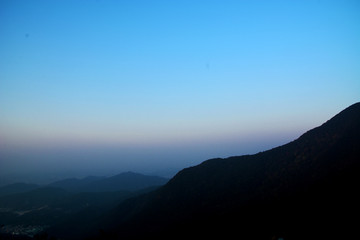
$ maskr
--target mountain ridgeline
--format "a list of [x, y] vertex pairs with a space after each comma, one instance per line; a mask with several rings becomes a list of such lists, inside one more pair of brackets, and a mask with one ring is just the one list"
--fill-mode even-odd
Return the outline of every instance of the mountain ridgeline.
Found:
[[164, 186], [154, 191], [125, 201], [99, 222], [97, 227], [102, 229], [98, 239], [142, 239], [146, 237], [155, 239], [194, 238], [204, 238], [208, 237], [225, 239], [229, 238], [246, 239], [342, 239], [350, 236], [357, 238], [360, 234], [356, 223], [359, 212], [359, 200], [360, 120], [360, 103], [356, 103], [343, 111], [321, 126], [309, 131], [296, 140], [279, 147], [253, 155], [208, 160], [197, 166], [184, 169], [177, 174]]

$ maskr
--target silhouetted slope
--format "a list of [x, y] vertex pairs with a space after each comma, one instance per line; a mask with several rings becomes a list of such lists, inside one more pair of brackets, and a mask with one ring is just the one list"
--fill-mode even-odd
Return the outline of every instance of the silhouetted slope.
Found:
[[107, 237], [127, 239], [148, 236], [160, 238], [177, 237], [234, 237], [248, 239], [270, 239], [275, 236], [281, 236], [287, 239], [332, 239], [336, 237], [346, 237], [359, 234], [354, 221], [359, 213], [358, 201], [360, 145], [360, 102], [346, 109], [321, 126], [309, 131], [296, 140], [283, 146], [253, 155], [208, 160], [197, 166], [182, 170], [164, 186], [155, 192], [125, 201], [102, 224], [108, 232]]

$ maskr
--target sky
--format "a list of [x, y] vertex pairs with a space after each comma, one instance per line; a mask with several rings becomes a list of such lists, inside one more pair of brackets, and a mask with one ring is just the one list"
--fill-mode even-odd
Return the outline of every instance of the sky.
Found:
[[345, 0], [332, 1], [218, 0], [147, 1], [143, 0], [116, 1], [96, 0], [80, 1], [0, 0], [0, 183], [17, 180], [42, 181], [68, 176], [107, 175], [130, 170], [145, 173], [165, 173], [200, 163], [209, 158], [256, 153], [294, 140], [306, 131], [321, 124], [349, 105], [360, 100], [360, 2]]

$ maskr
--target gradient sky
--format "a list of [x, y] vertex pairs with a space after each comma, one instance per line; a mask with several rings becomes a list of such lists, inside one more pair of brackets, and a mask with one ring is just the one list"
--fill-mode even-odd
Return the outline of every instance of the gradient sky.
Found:
[[95, 173], [100, 169], [102, 174], [130, 170], [148, 172], [196, 164], [210, 157], [223, 157], [260, 151], [297, 138], [301, 133], [319, 125], [343, 109], [360, 100], [360, 2], [344, 0], [332, 1], [249, 1], [195, 1], [136, 1], [79, 1], [1, 0], [0, 8], [0, 175], [44, 171], [55, 168], [71, 174]]

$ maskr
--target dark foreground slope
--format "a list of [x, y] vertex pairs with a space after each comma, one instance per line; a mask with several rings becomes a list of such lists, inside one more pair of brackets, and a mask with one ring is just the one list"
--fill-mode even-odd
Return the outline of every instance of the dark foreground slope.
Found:
[[359, 205], [360, 115], [360, 102], [346, 109], [321, 126], [306, 133], [296, 140], [280, 147], [253, 155], [208, 160], [197, 166], [182, 170], [164, 186], [155, 192], [125, 201], [101, 222], [101, 238], [136, 239], [148, 237], [161, 239], [221, 237], [221, 239], [233, 238], [242, 239], [270, 239], [280, 237], [287, 239], [343, 239], [350, 236], [353, 238], [360, 235], [358, 228]]

